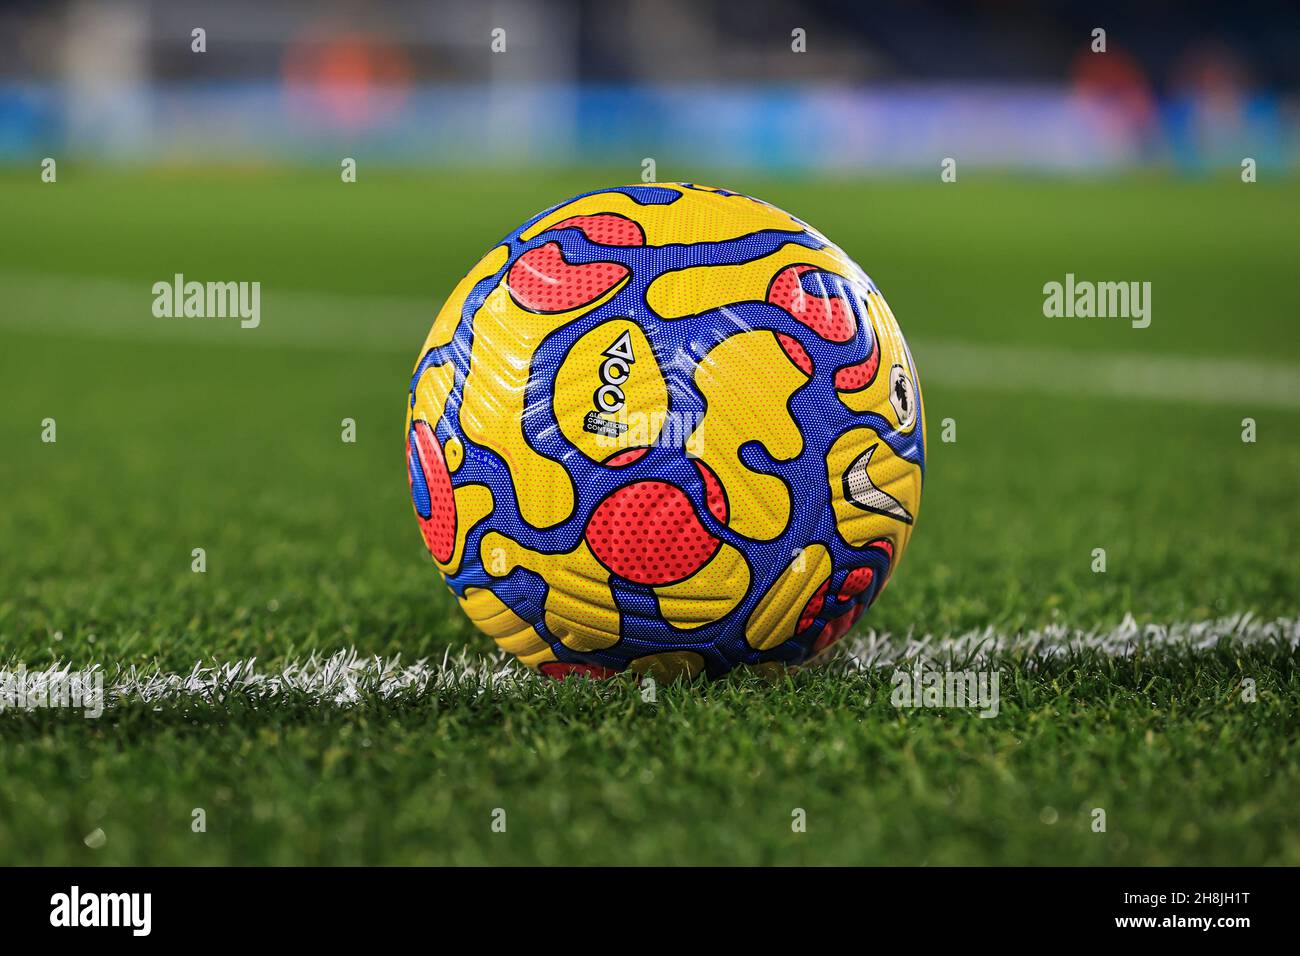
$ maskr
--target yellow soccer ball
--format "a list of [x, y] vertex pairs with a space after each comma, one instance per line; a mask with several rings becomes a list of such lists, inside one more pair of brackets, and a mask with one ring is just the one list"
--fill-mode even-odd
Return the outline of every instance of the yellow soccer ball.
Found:
[[919, 508], [924, 462], [924, 414], [916, 368], [893, 315], [876, 285], [846, 254], [809, 225], [769, 204], [725, 190], [682, 183], [619, 187], [581, 195], [531, 218], [483, 257], [444, 303], [419, 354], [409, 389], [407, 424], [408, 476], [417, 519], [433, 561], [471, 619], [505, 649], [544, 674], [607, 676], [629, 669], [662, 678], [723, 674], [738, 665], [798, 664], [818, 654], [845, 634], [880, 592], [906, 548]]

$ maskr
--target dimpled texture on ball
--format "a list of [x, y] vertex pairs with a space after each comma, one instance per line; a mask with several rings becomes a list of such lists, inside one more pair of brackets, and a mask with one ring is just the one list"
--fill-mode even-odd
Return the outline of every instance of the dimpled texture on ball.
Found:
[[809, 225], [771, 205], [724, 189], [677, 183], [620, 187], [584, 194], [533, 217], [487, 253], [444, 303], [418, 357], [408, 392], [407, 469], [412, 501], [425, 546], [467, 615], [505, 650], [546, 676], [606, 678], [624, 671], [660, 679], [723, 675], [738, 666], [798, 665], [817, 657], [843, 637], [884, 588], [904, 551], [920, 508], [926, 426], [917, 371], [892, 312], [874, 283], [847, 255]]

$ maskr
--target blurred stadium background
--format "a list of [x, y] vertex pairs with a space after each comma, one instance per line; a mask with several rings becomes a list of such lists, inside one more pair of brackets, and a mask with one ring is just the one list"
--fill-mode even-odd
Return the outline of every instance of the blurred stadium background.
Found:
[[[1199, 171], [1253, 157], [1263, 166], [1295, 166], [1300, 145], [1300, 17], [1294, 4], [1094, 3], [928, 0], [724, 3], [719, 0], [559, 0], [323, 2], [78, 0], [0, 5], [0, 161], [65, 154], [139, 161], [300, 160], [344, 155], [389, 164], [472, 163], [552, 165], [638, 163], [646, 156], [673, 163], [781, 171], [934, 170], [942, 156], [959, 157], [963, 165], [1035, 170], [1104, 171], [1137, 166]], [[1090, 55], [1091, 30], [1106, 29], [1107, 56]], [[191, 52], [193, 28], [206, 30], [207, 54]], [[808, 54], [792, 53], [793, 30], [804, 30]], [[490, 50], [497, 28], [504, 30], [505, 53]]]

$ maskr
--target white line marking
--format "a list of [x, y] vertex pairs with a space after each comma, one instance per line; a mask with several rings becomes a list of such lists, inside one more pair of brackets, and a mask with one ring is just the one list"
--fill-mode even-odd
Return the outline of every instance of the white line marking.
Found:
[[[262, 321], [257, 329], [241, 329], [238, 319], [156, 318], [150, 313], [153, 299], [149, 283], [123, 280], [0, 272], [0, 327], [69, 335], [302, 349], [394, 352], [414, 357], [440, 305], [432, 300], [372, 295], [305, 293], [263, 286]], [[1089, 351], [921, 339], [912, 343], [923, 385], [997, 392], [1059, 394], [1077, 397], [1119, 398], [1249, 408], [1300, 409], [1300, 363], [1241, 357], [1201, 357]]]
[[437, 305], [433, 300], [372, 295], [327, 294], [280, 290], [263, 284], [261, 308], [263, 320], [257, 328], [241, 329], [238, 318], [157, 318], [152, 313], [151, 283], [115, 279], [0, 272], [0, 300], [6, 303], [0, 314], [0, 326], [23, 331], [138, 341], [180, 341], [213, 345], [339, 350], [400, 351], [414, 357], [436, 315]]
[[[429, 695], [447, 687], [469, 687], [480, 693], [508, 692], [523, 682], [540, 680], [506, 655], [447, 654], [438, 664], [423, 660], [403, 665], [397, 656], [390, 659], [361, 655], [353, 648], [322, 658], [315, 655], [301, 661], [291, 661], [270, 672], [258, 672], [255, 658], [227, 664], [195, 664], [189, 672], [171, 673], [151, 668], [124, 667], [104, 683], [106, 704], [159, 704], [194, 699], [219, 702], [232, 693], [257, 702], [346, 706], [367, 700]], [[951, 660], [966, 668], [1007, 654], [1045, 660], [1088, 649], [1119, 657], [1162, 649], [1209, 650], [1227, 639], [1245, 644], [1280, 643], [1294, 651], [1300, 646], [1300, 617], [1258, 621], [1250, 612], [1210, 621], [1140, 625], [1129, 615], [1114, 628], [1085, 630], [1056, 625], [1008, 635], [989, 628], [949, 637], [894, 635], [870, 629], [849, 641], [839, 656], [842, 665], [859, 670], [908, 666], [921, 659], [939, 666]], [[0, 691], [20, 678], [29, 697], [39, 698], [42, 691], [75, 674], [94, 673], [98, 668], [77, 672], [68, 663], [37, 670], [0, 669]]]
[[1300, 408], [1300, 364], [1233, 357], [1212, 358], [990, 345], [922, 340], [912, 348], [923, 385], [933, 382], [946, 386], [981, 390], [1128, 398], [1226, 406]]
[[923, 658], [930, 661], [983, 660], [1006, 655], [1046, 658], [1056, 658], [1087, 649], [1115, 657], [1127, 657], [1141, 650], [1179, 649], [1202, 652], [1230, 639], [1246, 644], [1279, 642], [1293, 650], [1300, 648], [1300, 618], [1281, 617], [1265, 621], [1257, 620], [1251, 611], [1211, 620], [1139, 625], [1130, 613], [1114, 628], [1085, 630], [1058, 623], [1009, 635], [989, 628], [944, 637], [907, 635], [902, 637], [869, 629], [850, 639], [846, 649], [850, 663], [858, 668], [886, 667]]

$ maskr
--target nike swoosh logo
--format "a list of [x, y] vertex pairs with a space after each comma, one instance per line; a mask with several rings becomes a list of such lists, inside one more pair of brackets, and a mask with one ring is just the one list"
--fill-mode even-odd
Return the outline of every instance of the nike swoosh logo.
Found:
[[846, 498], [854, 505], [867, 511], [894, 518], [908, 524], [912, 524], [914, 519], [900, 501], [881, 490], [873, 482], [868, 471], [868, 467], [874, 453], [879, 446], [878, 442], [871, 446], [851, 464], [844, 474], [844, 485]]

